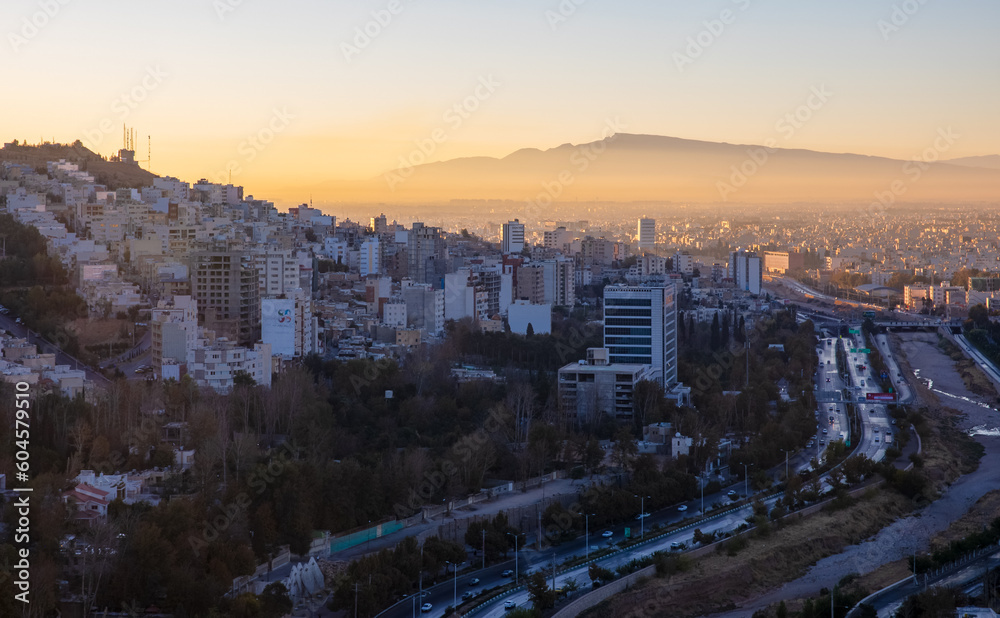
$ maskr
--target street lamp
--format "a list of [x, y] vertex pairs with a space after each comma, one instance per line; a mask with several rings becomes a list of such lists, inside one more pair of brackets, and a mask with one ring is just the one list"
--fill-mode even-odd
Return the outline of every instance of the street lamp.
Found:
[[446, 561], [446, 565], [452, 565], [454, 569], [454, 575], [453, 598], [453, 603], [452, 607], [457, 609], [457, 568], [458, 564], [456, 563], [454, 564], [449, 561]]
[[585, 518], [585, 527], [586, 533], [585, 531], [586, 545], [586, 560], [589, 561], [589, 517], [595, 514], [583, 514]]
[[785, 471], [786, 473], [785, 478], [786, 482], [788, 481], [789, 477], [788, 450], [784, 449], [780, 449], [785, 455]]
[[651, 497], [649, 496], [644, 496], [634, 495], [634, 497], [639, 497], [641, 501], [640, 516], [641, 531], [640, 532], [640, 538], [644, 537], [644, 522], [645, 516], [644, 503], [644, 499]]
[[507, 532], [506, 535], [514, 537], [515, 551], [515, 585], [518, 585], [518, 578], [519, 574], [518, 569], [518, 554], [517, 539], [517, 535]]
[[748, 500], [750, 497], [748, 486], [748, 465], [746, 464], [742, 464], [745, 470], [745, 494]]

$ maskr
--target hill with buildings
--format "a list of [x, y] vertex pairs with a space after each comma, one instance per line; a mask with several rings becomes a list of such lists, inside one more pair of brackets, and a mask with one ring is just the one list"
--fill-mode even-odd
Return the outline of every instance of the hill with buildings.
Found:
[[74, 144], [43, 143], [39, 145], [23, 145], [16, 142], [6, 143], [0, 151], [0, 162], [10, 162], [28, 165], [35, 169], [44, 169], [48, 161], [65, 160], [79, 165], [80, 169], [93, 175], [97, 182], [111, 189], [124, 188], [138, 188], [151, 185], [156, 175], [133, 163], [108, 160], [91, 151], [78, 140]]

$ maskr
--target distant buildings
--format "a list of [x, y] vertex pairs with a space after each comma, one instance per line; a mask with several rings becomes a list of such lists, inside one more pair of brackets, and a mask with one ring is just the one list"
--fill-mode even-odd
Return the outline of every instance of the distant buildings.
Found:
[[416, 283], [436, 283], [445, 272], [447, 267], [446, 262], [447, 249], [439, 228], [426, 226], [422, 223], [414, 222], [408, 233], [407, 244], [409, 276]]
[[797, 252], [790, 252], [764, 251], [764, 269], [768, 272], [784, 273], [790, 270], [805, 270], [805, 254]]

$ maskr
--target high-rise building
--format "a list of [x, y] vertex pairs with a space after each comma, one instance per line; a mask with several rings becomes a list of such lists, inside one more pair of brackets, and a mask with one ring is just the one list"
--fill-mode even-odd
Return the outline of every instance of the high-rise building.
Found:
[[383, 214], [381, 214], [377, 217], [371, 217], [371, 227], [373, 231], [376, 235], [384, 233], [387, 231], [388, 227], [386, 216]]
[[251, 258], [255, 269], [257, 270], [261, 297], [286, 295], [301, 287], [299, 279], [299, 261], [294, 255], [292, 250], [285, 250], [274, 247], [254, 247], [251, 251]]
[[759, 295], [762, 289], [763, 261], [755, 252], [748, 252], [741, 249], [730, 253], [729, 268], [729, 275], [734, 281], [737, 289]]
[[416, 283], [436, 283], [444, 272], [447, 250], [440, 228], [424, 226], [421, 222], [414, 222], [407, 236], [407, 248], [409, 277]]
[[541, 263], [544, 280], [544, 295], [541, 302], [549, 303], [555, 306], [561, 306], [572, 307], [575, 303], [575, 265], [572, 259], [565, 258], [559, 258], [552, 260], [547, 260]]
[[516, 298], [526, 300], [533, 304], [543, 304], [545, 301], [545, 287], [544, 270], [540, 264], [528, 264], [520, 266], [517, 270], [517, 281]]
[[241, 252], [234, 250], [197, 252], [192, 256], [191, 273], [192, 295], [197, 303], [199, 319], [205, 327], [216, 332], [216, 336], [224, 336], [242, 343], [252, 343], [258, 341], [260, 334], [260, 284], [258, 275], [250, 259]]
[[651, 250], [655, 248], [656, 236], [656, 223], [655, 219], [643, 218], [638, 219], [637, 239], [637, 243], [640, 250]]
[[521, 253], [525, 246], [525, 226], [517, 219], [502, 225], [502, 237], [501, 250], [504, 255], [511, 254]]
[[359, 272], [362, 277], [379, 274], [381, 271], [380, 267], [381, 257], [380, 241], [378, 237], [374, 236], [366, 239], [361, 245], [359, 259]]
[[657, 379], [661, 380], [664, 390], [668, 391], [677, 384], [677, 309], [674, 284], [663, 286], [642, 286], [612, 285], [604, 288], [604, 347], [608, 349], [608, 363], [613, 364], [630, 364], [651, 365]]

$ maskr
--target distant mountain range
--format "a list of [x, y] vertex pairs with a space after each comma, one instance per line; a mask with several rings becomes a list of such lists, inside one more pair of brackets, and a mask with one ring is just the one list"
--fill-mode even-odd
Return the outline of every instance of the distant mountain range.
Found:
[[[887, 202], [1000, 202], [1000, 156], [996, 155], [932, 163], [917, 162], [853, 154], [839, 154], [796, 149], [709, 142], [660, 136], [619, 133], [598, 141], [578, 145], [566, 144], [546, 150], [524, 148], [502, 158], [468, 157], [392, 170], [355, 189], [360, 193], [382, 201], [437, 201], [455, 199], [498, 199], [531, 201], [542, 207], [552, 199], [563, 203], [579, 200], [631, 201], [636, 200], [705, 203], [873, 202], [880, 198]], [[944, 153], [950, 145], [943, 133], [937, 144]]]

